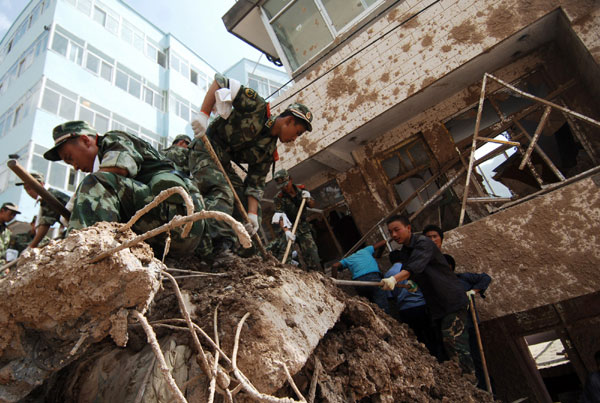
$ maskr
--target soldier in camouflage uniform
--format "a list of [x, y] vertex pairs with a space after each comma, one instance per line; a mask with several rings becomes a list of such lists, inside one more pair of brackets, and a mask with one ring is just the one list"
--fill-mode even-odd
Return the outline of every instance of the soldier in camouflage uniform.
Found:
[[[71, 121], [55, 127], [53, 131], [55, 146], [44, 154], [45, 158], [52, 161], [62, 160], [76, 169], [91, 173], [80, 183], [76, 191], [68, 231], [88, 227], [99, 221], [118, 222], [125, 222], [133, 216], [136, 211], [150, 203], [160, 191], [176, 186], [180, 186], [187, 190], [193, 200], [196, 213], [204, 209], [198, 189], [189, 179], [178, 176], [172, 163], [160, 155], [150, 144], [135, 136], [119, 131], [110, 131], [101, 136], [85, 121]], [[139, 219], [132, 229], [137, 233], [144, 233], [169, 221], [176, 215], [185, 215], [186, 211], [180, 196], [174, 195], [147, 213]], [[172, 239], [170, 249], [173, 255], [191, 253], [200, 243], [204, 230], [204, 221], [195, 221], [189, 236], [183, 240], [180, 228], [171, 232]], [[162, 253], [166, 235], [148, 239], [158, 253]]]
[[[23, 182], [15, 184], [18, 186], [23, 186], [28, 195], [41, 204], [35, 225], [35, 235], [29, 246], [30, 248], [37, 247], [44, 238], [50, 229], [60, 218], [60, 214], [50, 206], [50, 204], [39, 197], [39, 196], [31, 186]], [[70, 197], [66, 194], [56, 189], [50, 188], [47, 190], [64, 206], [69, 202]], [[31, 173], [31, 176], [38, 180], [41, 186], [45, 186], [43, 174], [38, 173]]]
[[[311, 225], [306, 219], [307, 207], [314, 207], [315, 202], [308, 191], [306, 190], [304, 185], [295, 185], [286, 170], [283, 169], [276, 172], [273, 177], [277, 185], [280, 190], [274, 198], [274, 205], [275, 213], [273, 221], [276, 221], [284, 232], [284, 243], [287, 244], [289, 240], [297, 243], [308, 269], [321, 270], [320, 259], [318, 253], [318, 249], [313, 237]], [[295, 235], [291, 231], [291, 224], [295, 221], [303, 198], [306, 202]], [[282, 260], [285, 249], [280, 256], [275, 256]]]
[[[21, 214], [20, 213], [17, 206], [9, 202], [5, 202], [0, 209], [0, 265], [4, 265], [6, 262], [6, 255], [10, 245], [11, 235], [11, 231], [7, 228], [7, 223], [13, 220], [17, 214]], [[3, 276], [5, 273], [2, 273]]]
[[[215, 78], [204, 99], [198, 119], [192, 123], [197, 137], [190, 146], [190, 171], [206, 200], [207, 208], [232, 214], [234, 210], [234, 197], [222, 173], [211, 159], [200, 138], [206, 133], [214, 150], [247, 210], [251, 223], [248, 229], [252, 236], [259, 228], [259, 202], [264, 194], [265, 178], [274, 162], [278, 159], [276, 147], [278, 139], [284, 143], [292, 142], [307, 130], [311, 131], [312, 114], [307, 107], [301, 104], [291, 104], [281, 115], [271, 116], [269, 104], [252, 89], [242, 86], [235, 80], [216, 73]], [[233, 239], [230, 228], [220, 223], [215, 223], [211, 235], [222, 249], [228, 249]], [[248, 164], [246, 178], [242, 180], [232, 166], [232, 162], [238, 164]], [[208, 118], [214, 107], [219, 116], [208, 126]], [[239, 219], [240, 214], [233, 215]]]
[[171, 146], [161, 151], [160, 151], [162, 155], [172, 162], [177, 170], [181, 172], [186, 176], [190, 176], [189, 165], [189, 152], [188, 147], [191, 141], [191, 140], [185, 133], [180, 135], [176, 136]]
[[11, 237], [10, 244], [10, 248], [17, 250], [20, 254], [25, 248], [27, 248], [35, 236], [35, 223], [37, 219], [37, 216], [34, 217], [30, 224], [31, 228], [30, 230], [22, 233], [15, 234]]

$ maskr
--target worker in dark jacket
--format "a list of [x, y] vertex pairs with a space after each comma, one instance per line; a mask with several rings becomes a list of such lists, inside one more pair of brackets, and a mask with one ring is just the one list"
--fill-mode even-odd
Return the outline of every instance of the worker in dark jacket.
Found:
[[384, 290], [393, 290], [397, 282], [410, 279], [416, 282], [422, 291], [433, 320], [440, 319], [444, 346], [450, 359], [457, 359], [464, 374], [474, 374], [474, 367], [470, 352], [468, 332], [466, 328], [468, 299], [458, 279], [451, 269], [438, 247], [428, 238], [422, 235], [412, 235], [410, 221], [404, 216], [394, 216], [387, 221], [389, 232], [393, 240], [402, 246], [400, 258], [403, 265], [399, 273], [382, 280]]
[[[479, 295], [485, 299], [485, 292], [493, 279], [485, 273], [475, 273], [465, 272], [456, 274], [464, 290], [470, 298]], [[467, 318], [467, 326], [469, 337], [471, 356], [473, 360], [476, 375], [478, 382], [478, 387], [485, 390], [486, 386], [482, 360], [477, 341], [475, 327], [470, 313]], [[434, 225], [426, 225], [422, 233], [434, 242], [441, 252], [444, 235], [442, 229]], [[444, 256], [454, 272], [456, 265], [455, 260], [450, 254], [444, 254]], [[475, 298], [473, 298], [473, 305], [478, 324], [479, 322], [475, 302]]]

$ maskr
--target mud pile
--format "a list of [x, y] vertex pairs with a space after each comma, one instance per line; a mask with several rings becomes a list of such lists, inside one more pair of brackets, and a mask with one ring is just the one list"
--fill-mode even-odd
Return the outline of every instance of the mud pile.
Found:
[[[318, 273], [309, 273], [271, 261], [263, 262], [260, 258], [240, 259], [218, 273], [196, 274], [175, 270], [204, 271], [208, 270], [194, 258], [166, 262], [170, 273], [176, 277], [191, 318], [214, 340], [219, 340], [221, 350], [231, 358], [237, 326], [245, 315], [250, 313], [241, 328], [236, 366], [261, 393], [298, 400], [285, 374], [284, 364], [303, 396], [311, 397], [311, 382], [315, 402], [491, 401], [491, 396], [477, 389], [464, 378], [454, 363], [438, 364], [416, 340], [412, 332], [363, 299], [350, 297]], [[156, 278], [156, 268], [166, 268], [160, 262], [145, 255], [150, 249], [140, 246], [141, 255], [123, 265], [112, 257], [93, 273], [101, 277], [82, 278], [79, 272], [91, 272], [91, 268], [82, 263], [86, 253], [95, 254], [96, 250], [83, 252], [62, 269], [67, 279], [75, 279], [67, 288], [75, 287], [87, 291], [96, 301], [94, 323], [103, 323], [104, 333], [98, 333], [81, 346], [75, 357], [65, 361], [63, 366], [49, 367], [42, 384], [32, 391], [23, 401], [36, 402], [96, 401], [165, 402], [174, 400], [141, 326], [129, 316], [127, 345], [119, 348], [110, 337], [110, 316], [131, 309], [142, 309], [143, 305], [108, 291], [104, 299], [97, 296], [111, 277], [125, 279], [131, 268], [147, 267], [147, 278]], [[181, 321], [182, 316], [174, 286], [163, 278], [162, 287], [154, 295], [151, 288], [136, 279], [121, 283], [122, 295], [143, 294], [133, 290], [138, 286], [153, 297], [146, 314], [153, 327], [168, 365], [179, 388], [189, 402], [208, 402], [208, 379], [201, 368], [190, 332]], [[41, 339], [53, 340], [67, 333], [70, 349], [75, 344], [84, 322], [90, 324], [89, 308], [61, 323], [45, 321], [43, 329], [31, 321], [13, 321], [22, 332], [43, 332]], [[229, 390], [242, 389], [233, 397], [236, 402], [254, 401], [244, 389], [239, 387], [228, 361], [220, 358], [221, 371], [229, 376]], [[215, 351], [205, 338], [198, 336], [211, 362]], [[0, 377], [0, 390], [7, 389], [13, 380]], [[5, 349], [0, 362], [4, 367], [11, 361]], [[216, 393], [215, 402], [226, 401], [223, 394]], [[73, 309], [69, 303], [62, 301], [65, 313]], [[101, 246], [89, 244], [89, 248], [106, 249], [106, 245]], [[131, 256], [136, 250], [118, 252]], [[13, 309], [6, 317], [13, 318], [16, 314]], [[218, 338], [213, 333], [216, 322]], [[107, 266], [120, 266], [116, 271]], [[14, 284], [22, 280], [13, 277]]]

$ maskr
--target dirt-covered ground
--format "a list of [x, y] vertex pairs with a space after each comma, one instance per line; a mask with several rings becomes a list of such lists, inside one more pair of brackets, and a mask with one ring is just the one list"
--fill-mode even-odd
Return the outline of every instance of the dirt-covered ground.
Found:
[[[416, 339], [406, 325], [400, 324], [364, 299], [348, 295], [320, 273], [306, 273], [294, 267], [282, 265], [273, 260], [265, 262], [258, 257], [238, 260], [214, 273], [195, 258], [166, 261], [169, 272], [176, 277], [194, 322], [213, 338], [214, 312], [218, 311], [218, 336], [222, 350], [231, 356], [236, 327], [245, 313], [251, 313], [241, 330], [238, 366], [259, 391], [277, 396], [298, 399], [286, 379], [281, 364], [285, 363], [304, 397], [310, 396], [311, 382], [315, 383], [314, 393], [316, 402], [416, 402], [444, 401], [451, 402], [492, 401], [491, 396], [475, 387], [461, 375], [457, 365], [452, 363], [439, 364]], [[126, 347], [117, 347], [110, 337], [91, 345], [78, 359], [53, 374], [24, 400], [30, 402], [165, 402], [173, 400], [140, 325], [129, 317], [129, 339]], [[153, 325], [168, 364], [178, 385], [189, 402], [207, 402], [208, 382], [196, 359], [196, 353], [190, 334], [180, 322], [166, 320], [182, 318], [173, 285], [164, 277], [162, 287], [155, 296], [146, 315]], [[236, 384], [229, 364], [220, 360], [223, 370], [231, 376], [231, 390]], [[243, 390], [234, 397], [237, 402], [252, 401]], [[171, 269], [210, 272], [200, 276]], [[215, 351], [200, 337], [204, 349], [211, 354]], [[225, 401], [218, 393], [215, 401]]]

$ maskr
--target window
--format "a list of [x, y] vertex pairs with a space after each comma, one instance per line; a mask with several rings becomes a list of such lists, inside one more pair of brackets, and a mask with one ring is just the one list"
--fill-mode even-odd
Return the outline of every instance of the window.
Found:
[[112, 82], [112, 75], [113, 67], [104, 61], [102, 61], [101, 67], [100, 76], [106, 80]]
[[13, 127], [17, 125], [21, 120], [22, 119], [23, 105], [20, 105], [15, 109], [13, 123], [12, 125]]
[[45, 110], [52, 113], [57, 114], [60, 100], [60, 94], [48, 88], [45, 88], [43, 97], [41, 107]]
[[63, 97], [60, 104], [59, 115], [60, 116], [68, 120], [74, 120], [75, 116], [76, 104], [76, 102], [65, 97]]
[[87, 56], [86, 61], [86, 67], [88, 70], [110, 82], [112, 82], [113, 66], [113, 61], [107, 61], [108, 57], [102, 57], [94, 53], [90, 50], [91, 46], [88, 44]]
[[123, 19], [121, 26], [121, 39], [135, 47], [138, 50], [144, 52], [144, 33], [132, 25], [127, 20]]
[[141, 83], [138, 81], [132, 78], [130, 78], [129, 83], [129, 88], [128, 92], [137, 98], [140, 98], [141, 90]]
[[52, 45], [52, 49], [56, 51], [58, 53], [64, 56], [68, 55], [67, 54], [67, 50], [69, 42], [69, 40], [68, 39], [57, 32], [55, 32]]
[[261, 97], [265, 98], [272, 94], [274, 94], [275, 97], [279, 95], [279, 89], [283, 84], [278, 83], [268, 79], [264, 77], [262, 77], [249, 73], [248, 76], [248, 87], [256, 90]]
[[[393, 186], [400, 201], [406, 200], [421, 186], [432, 177], [431, 164], [432, 157], [429, 152], [425, 144], [421, 138], [417, 138], [388, 153], [380, 163], [383, 170], [388, 179], [389, 183]], [[406, 209], [409, 214], [415, 211], [438, 190], [438, 186], [434, 182], [423, 191], [424, 195], [418, 193], [416, 198], [407, 205]]]
[[172, 95], [170, 98], [170, 103], [171, 111], [188, 122], [190, 119], [190, 106], [189, 102], [180, 97], [176, 95]]
[[91, 10], [92, 4], [91, 0], [77, 0], [77, 7], [80, 11], [89, 16]]
[[5, 111], [4, 114], [0, 115], [0, 137], [7, 135], [13, 128], [26, 118], [32, 109], [32, 105], [36, 106], [39, 92], [40, 84], [36, 83], [32, 88], [27, 91], [24, 95]]
[[105, 12], [96, 6], [97, 7], [94, 7], [93, 19], [100, 24], [104, 26], [106, 22], [106, 12]]
[[92, 19], [104, 27], [110, 32], [117, 35], [119, 31], [119, 18], [118, 14], [114, 12], [104, 5], [99, 2], [98, 1], [94, 7]]
[[195, 84], [198, 84], [198, 73], [192, 69], [190, 71], [190, 81]]
[[53, 164], [48, 179], [48, 183], [52, 186], [62, 189], [66, 188], [65, 187], [65, 182], [67, 171], [67, 166], [63, 164]]
[[84, 49], [83, 51], [84, 41], [76, 37], [65, 30], [60, 26], [56, 25], [52, 46], [53, 50], [79, 65], [82, 65]]
[[268, 0], [262, 7], [276, 36], [283, 49], [292, 70], [296, 70], [333, 41], [341, 32], [346, 30], [356, 21], [372, 10], [377, 4], [381, 4], [383, 0], [356, 0], [351, 2], [344, 0], [322, 0], [318, 3], [324, 5], [322, 9], [318, 8], [315, 0]]
[[129, 79], [128, 75], [123, 72], [122, 71], [117, 69], [116, 76], [115, 85], [125, 91], [127, 91], [128, 87], [128, 79]]
[[33, 152], [30, 165], [29, 170], [34, 172], [38, 172], [42, 174], [46, 177], [46, 182], [52, 187], [71, 192], [75, 190], [79, 183], [87, 174], [85, 173], [76, 171], [71, 167], [61, 161], [51, 162], [43, 158], [43, 153], [47, 151], [47, 148], [46, 148], [34, 143]]
[[69, 53], [69, 59], [79, 65], [83, 64], [82, 63], [83, 57], [83, 48], [75, 43], [71, 43], [71, 47]]
[[150, 43], [146, 43], [146, 51], [145, 53], [147, 57], [163, 67], [166, 68], [166, 54], [157, 47], [154, 45]]
[[86, 62], [86, 68], [92, 72], [96, 74], [98, 74], [100, 65], [100, 59], [96, 56], [93, 54], [88, 52]]
[[149, 87], [144, 87], [144, 101], [150, 105], [153, 105], [153, 95], [154, 95], [153, 91], [148, 88]]
[[349, 2], [345, 0], [322, 0], [322, 3], [325, 8], [327, 13], [331, 19], [333, 27], [339, 32], [349, 23], [355, 18], [361, 14], [376, 2], [375, 0], [366, 0]]
[[185, 77], [188, 78], [190, 77], [190, 71], [189, 62], [174, 52], [172, 50], [170, 53], [171, 56], [170, 61], [171, 65], [171, 69], [176, 70]]
[[50, 80], [47, 79], [41, 106], [44, 110], [60, 116], [65, 119], [70, 120], [74, 120], [76, 113], [76, 104], [77, 96], [73, 93], [63, 88]]

